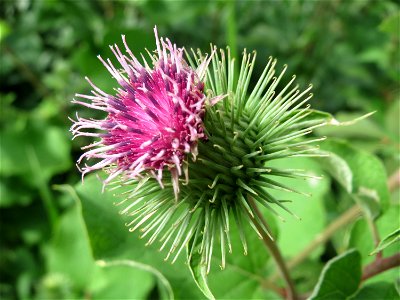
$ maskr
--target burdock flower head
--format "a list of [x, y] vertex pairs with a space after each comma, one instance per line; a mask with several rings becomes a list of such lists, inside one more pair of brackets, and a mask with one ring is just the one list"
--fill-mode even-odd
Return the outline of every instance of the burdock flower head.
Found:
[[[84, 148], [87, 149], [93, 148], [82, 155], [78, 161], [79, 165], [83, 160], [101, 159], [92, 165], [85, 164], [81, 169], [83, 175], [89, 172], [100, 169], [107, 168], [109, 176], [103, 183], [107, 184], [120, 175], [127, 179], [136, 179], [151, 174], [163, 187], [163, 169], [169, 169], [176, 198], [179, 190], [178, 177], [184, 173], [187, 181], [188, 179], [186, 158], [189, 153], [195, 161], [197, 153], [197, 145], [198, 141], [205, 138], [203, 121], [206, 97], [204, 93], [204, 83], [202, 82], [209, 60], [205, 59], [196, 70], [188, 66], [182, 57], [183, 50], [179, 49], [168, 40], [159, 39], [155, 28], [157, 48], [156, 55], [150, 55], [153, 64], [151, 68], [143, 58], [143, 64], [132, 54], [123, 35], [123, 41], [127, 55], [123, 54], [117, 45], [109, 46], [123, 69], [117, 69], [108, 58], [106, 62], [99, 56], [97, 56], [119, 84], [116, 95], [107, 94], [86, 78], [93, 88], [92, 95], [77, 94], [76, 97], [84, 100], [74, 100], [73, 102], [90, 108], [107, 112], [106, 120], [85, 119], [78, 116], [71, 129], [74, 136], [95, 136], [101, 140]], [[103, 132], [91, 132], [92, 128]]]
[[[270, 193], [271, 189], [296, 192], [279, 181], [279, 177], [310, 177], [307, 171], [274, 168], [269, 161], [283, 158], [318, 155], [318, 148], [311, 145], [319, 140], [307, 137], [313, 128], [323, 125], [325, 121], [314, 116], [307, 103], [311, 96], [310, 86], [302, 92], [294, 83], [295, 77], [284, 83], [285, 68], [278, 74], [275, 69], [276, 61], [270, 58], [260, 77], [256, 80], [253, 90], [249, 89], [256, 54], [244, 53], [239, 73], [235, 71], [235, 62], [229, 52], [212, 47], [210, 57], [194, 50], [190, 53], [178, 48], [167, 39], [159, 39], [156, 32], [157, 49], [154, 56], [149, 52], [153, 66], [139, 62], [129, 49], [123, 37], [127, 55], [122, 53], [117, 46], [110, 47], [123, 68], [117, 70], [109, 60], [100, 59], [120, 85], [115, 95], [106, 94], [88, 80], [93, 88], [92, 95], [77, 95], [83, 101], [73, 100], [79, 104], [109, 113], [104, 120], [85, 119], [78, 117], [71, 129], [75, 136], [95, 136], [101, 140], [83, 148], [88, 149], [78, 161], [100, 159], [93, 164], [82, 166], [82, 174], [104, 168], [109, 174], [105, 182], [117, 187], [124, 187], [121, 213], [128, 215], [131, 221], [126, 224], [132, 232], [140, 228], [141, 236], [148, 238], [148, 245], [157, 240], [161, 242], [161, 249], [168, 247], [167, 258], [174, 253], [173, 263], [186, 246], [188, 263], [197, 262], [209, 271], [213, 254], [214, 246], [218, 246], [221, 257], [221, 267], [224, 268], [226, 253], [232, 251], [231, 239], [232, 223], [235, 224], [246, 254], [247, 244], [243, 228], [248, 222], [262, 239], [269, 235], [267, 226], [262, 222], [257, 205], [263, 205], [277, 214], [276, 206], [287, 210], [284, 199], [277, 199]], [[198, 157], [195, 161], [186, 157]], [[182, 58], [185, 53], [188, 63]]]

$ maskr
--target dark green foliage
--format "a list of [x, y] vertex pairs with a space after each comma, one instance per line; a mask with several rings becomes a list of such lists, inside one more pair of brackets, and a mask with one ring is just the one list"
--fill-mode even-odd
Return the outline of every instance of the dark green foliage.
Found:
[[[93, 176], [86, 178], [83, 186], [74, 163], [81, 153], [80, 146], [88, 144], [89, 140], [70, 141], [68, 116], [73, 117], [76, 110], [84, 117], [93, 116], [90, 112], [69, 104], [75, 93], [85, 93], [89, 87], [82, 77], [88, 76], [104, 90], [112, 92], [115, 83], [95, 56], [113, 57], [107, 45], [120, 42], [120, 34], [125, 34], [132, 51], [136, 53], [155, 48], [152, 27], [157, 24], [160, 35], [167, 36], [180, 46], [208, 51], [210, 41], [220, 47], [230, 46], [233, 54], [257, 50], [257, 57], [248, 91], [255, 87], [269, 56], [278, 58], [278, 71], [287, 63], [289, 74], [296, 74], [302, 91], [312, 82], [314, 95], [311, 107], [332, 112], [339, 121], [346, 121], [376, 110], [374, 115], [349, 127], [332, 126], [315, 130], [312, 137], [333, 136], [348, 142], [328, 142], [321, 149], [333, 153], [329, 162], [324, 158], [317, 163], [306, 158], [298, 158], [270, 165], [276, 168], [309, 168], [314, 175], [325, 175], [322, 180], [295, 181], [288, 177], [279, 182], [302, 192], [313, 192], [311, 197], [275, 191], [270, 193], [277, 199], [290, 200], [284, 205], [303, 220], [298, 220], [287, 214], [285, 224], [268, 211], [263, 211], [285, 258], [289, 261], [305, 248], [326, 227], [356, 201], [361, 201], [369, 216], [341, 228], [293, 269], [292, 275], [299, 292], [307, 294], [313, 290], [318, 280], [317, 276], [331, 258], [338, 262], [351, 256], [351, 264], [345, 264], [346, 272], [358, 277], [359, 268], [375, 260], [369, 254], [376, 249], [370, 225], [375, 223], [381, 240], [399, 228], [399, 187], [387, 192], [385, 180], [399, 168], [399, 46], [399, 4], [395, 1], [166, 1], [6, 1], [0, 1], [0, 227], [0, 299], [143, 298], [171, 298], [170, 286], [176, 299], [203, 298], [181, 257], [173, 266], [163, 261], [165, 255], [127, 231], [122, 218], [112, 203], [121, 201], [110, 192], [101, 193], [101, 183]], [[227, 255], [226, 270], [217, 270], [222, 250], [216, 250], [208, 280], [211, 292], [217, 298], [280, 298], [283, 281], [270, 279], [276, 270], [262, 243], [247, 225], [245, 229], [249, 254], [244, 257], [239, 234], [232, 237], [233, 255]], [[361, 283], [358, 291], [354, 281], [340, 296], [356, 299], [400, 299], [393, 280], [398, 276], [398, 267]], [[122, 265], [105, 267], [95, 261], [125, 259], [135, 263], [133, 267]], [[384, 258], [399, 252], [398, 241], [383, 249]], [[243, 114], [243, 129], [251, 123], [255, 110]], [[215, 153], [223, 161], [236, 159], [218, 149]], [[338, 286], [343, 283], [342, 275], [329, 272]], [[351, 247], [357, 248], [362, 257], [353, 252], [334, 258]], [[224, 137], [225, 150], [233, 137], [232, 131]], [[222, 130], [218, 120], [207, 120], [208, 124]], [[320, 294], [326, 276], [320, 278]], [[327, 244], [332, 248], [321, 257]], [[224, 116], [222, 122], [229, 124], [229, 117]], [[211, 175], [205, 184], [213, 183]], [[382, 247], [391, 242], [383, 240]]]
[[324, 268], [317, 284], [310, 299], [314, 300], [331, 299], [345, 299], [355, 293], [359, 285], [361, 277], [361, 255], [355, 250], [353, 249], [329, 261]]

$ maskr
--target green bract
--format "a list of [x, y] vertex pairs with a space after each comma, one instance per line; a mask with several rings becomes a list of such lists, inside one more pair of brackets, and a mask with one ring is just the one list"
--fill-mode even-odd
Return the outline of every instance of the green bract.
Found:
[[[324, 124], [324, 118], [311, 118], [312, 111], [307, 103], [311, 96], [311, 85], [302, 92], [295, 83], [295, 75], [289, 80], [285, 80], [286, 65], [280, 73], [275, 70], [276, 60], [270, 58], [261, 76], [251, 91], [249, 87], [256, 55], [244, 52], [238, 75], [235, 75], [235, 62], [228, 51], [213, 49], [212, 60], [207, 70], [206, 89], [210, 99], [219, 95], [226, 96], [216, 103], [208, 103], [204, 123], [208, 141], [199, 141], [197, 161], [188, 163], [190, 177], [188, 183], [181, 181], [179, 198], [175, 199], [173, 190], [167, 179], [163, 190], [155, 179], [145, 178], [140, 181], [133, 180], [116, 182], [116, 187], [127, 185], [131, 187], [129, 191], [123, 194], [124, 200], [118, 204], [122, 207], [121, 213], [129, 215], [133, 220], [126, 225], [133, 231], [140, 228], [142, 238], [148, 238], [148, 245], [159, 239], [162, 249], [167, 249], [167, 260], [171, 255], [173, 263], [186, 245], [190, 261], [194, 250], [201, 254], [201, 264], [205, 265], [208, 273], [210, 268], [213, 246], [220, 247], [221, 257], [221, 268], [225, 267], [226, 251], [231, 252], [230, 234], [239, 234], [246, 254], [247, 252], [246, 238], [243, 229], [244, 223], [249, 223], [261, 238], [260, 228], [268, 235], [268, 230], [256, 214], [253, 199], [277, 214], [276, 208], [288, 209], [284, 204], [284, 199], [275, 199], [269, 192], [270, 188], [291, 192], [295, 191], [279, 182], [279, 177], [314, 177], [302, 170], [270, 168], [269, 162], [276, 159], [303, 156], [319, 156], [318, 147], [312, 145], [323, 139], [307, 138], [314, 128]], [[200, 52], [193, 52], [187, 56], [190, 63], [194, 68], [204, 60], [204, 55]], [[230, 220], [234, 220], [239, 232], [232, 233]]]

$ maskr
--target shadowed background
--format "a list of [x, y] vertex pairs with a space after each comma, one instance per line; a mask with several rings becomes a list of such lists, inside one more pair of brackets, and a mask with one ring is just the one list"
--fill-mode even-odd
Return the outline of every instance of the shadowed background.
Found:
[[[88, 112], [70, 103], [75, 93], [88, 93], [90, 89], [83, 76], [88, 76], [95, 84], [110, 92], [116, 84], [96, 56], [100, 54], [104, 58], [113, 57], [108, 45], [116, 43], [121, 46], [121, 34], [125, 34], [132, 52], [137, 54], [147, 48], [151, 51], [155, 48], [153, 28], [156, 24], [160, 36], [168, 37], [179, 46], [198, 48], [208, 52], [210, 42], [220, 47], [230, 46], [238, 61], [243, 50], [258, 52], [252, 84], [254, 84], [269, 56], [277, 57], [280, 68], [288, 64], [288, 74], [297, 74], [298, 82], [304, 87], [310, 83], [314, 86], [313, 107], [334, 113], [344, 120], [372, 111], [377, 111], [374, 116], [350, 128], [344, 128], [339, 135], [381, 157], [390, 175], [399, 165], [398, 149], [399, 85], [399, 7], [395, 1], [153, 1], [17, 1], [0, 2], [0, 36], [1, 46], [0, 69], [1, 125], [0, 194], [1, 229], [0, 294], [1, 299], [61, 297], [83, 297], [84, 293], [76, 282], [69, 281], [61, 274], [49, 275], [47, 248], [53, 247], [52, 232], [72, 201], [54, 187], [61, 184], [75, 185], [81, 178], [74, 164], [81, 152], [79, 147], [89, 143], [84, 138], [71, 142], [68, 116], [73, 117], [77, 109], [82, 116], [90, 116]], [[150, 288], [143, 294], [150, 298], [158, 293]], [[124, 286], [116, 285], [115, 289], [123, 290]], [[121, 282], [117, 273], [114, 280]], [[71, 227], [77, 226], [72, 220]]]

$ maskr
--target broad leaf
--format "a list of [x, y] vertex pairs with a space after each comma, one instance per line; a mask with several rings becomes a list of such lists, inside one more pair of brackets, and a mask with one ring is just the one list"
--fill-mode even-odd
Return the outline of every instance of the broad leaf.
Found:
[[399, 228], [384, 238], [382, 240], [378, 246], [371, 254], [372, 255], [377, 253], [381, 251], [387, 247], [395, 243], [400, 241], [400, 228]]
[[[55, 187], [65, 192], [75, 201], [74, 205], [62, 216], [59, 230], [56, 235], [52, 244], [48, 249], [47, 254], [50, 275], [54, 277], [52, 274], [62, 274], [62, 276], [66, 276], [66, 280], [72, 282], [74, 288], [80, 288], [83, 294], [89, 293], [95, 298], [109, 299], [124, 298], [134, 299], [147, 297], [155, 284], [154, 275], [159, 278], [152, 268], [142, 264], [120, 265], [110, 268], [103, 269], [105, 263], [95, 265], [89, 238], [82, 215], [82, 211], [80, 199], [71, 186], [64, 185]], [[173, 294], [169, 292], [167, 299], [173, 298]], [[165, 279], [162, 284], [168, 283]], [[108, 266], [114, 266], [110, 262]]]
[[360, 140], [361, 139], [367, 139], [372, 140], [376, 142], [384, 136], [385, 136], [385, 132], [376, 124], [372, 118], [366, 118], [372, 114], [363, 115], [361, 117], [359, 113], [348, 113], [340, 112], [335, 115], [337, 119], [335, 119], [326, 125], [337, 125], [335, 126], [325, 126], [317, 129], [318, 134], [324, 136], [351, 139], [351, 138]]
[[[50, 273], [58, 273], [65, 274], [78, 288], [84, 288], [91, 280], [94, 268], [94, 262], [91, 248], [84, 221], [81, 212], [82, 208], [78, 198], [72, 206], [62, 216], [50, 245], [47, 249], [46, 254], [48, 269]], [[68, 186], [64, 186], [63, 189], [73, 189]]]
[[373, 261], [375, 258], [369, 255], [375, 247], [373, 239], [367, 222], [365, 218], [360, 218], [353, 224], [351, 230], [350, 234], [350, 238], [348, 242], [348, 247], [352, 248], [356, 248], [360, 253], [362, 258], [362, 264], [365, 265]]
[[6, 36], [8, 36], [10, 34], [11, 30], [10, 26], [8, 25], [6, 21], [2, 20], [0, 20], [0, 42], [4, 40]]
[[374, 156], [366, 152], [354, 148], [342, 141], [336, 140], [329, 140], [321, 143], [321, 151], [330, 156], [323, 158], [319, 158], [321, 164], [331, 175], [335, 179], [342, 185], [344, 189], [365, 207], [368, 211], [372, 218], [376, 218], [380, 214], [381, 210], [385, 210], [388, 208], [390, 197], [387, 186], [387, 176], [384, 168], [381, 162]]
[[155, 283], [154, 278], [158, 279], [161, 290], [161, 299], [174, 299], [173, 293], [168, 281], [160, 272], [148, 265], [146, 265], [130, 260], [116, 260], [114, 261], [97, 261], [97, 267], [95, 275], [90, 288], [92, 297], [95, 299], [144, 299], [149, 296], [149, 294]]
[[[399, 124], [398, 126], [400, 111], [400, 98], [398, 98], [398, 100], [393, 102], [388, 108], [385, 117], [385, 127], [387, 128], [390, 138], [394, 141], [394, 145], [398, 145], [399, 141], [400, 143]], [[398, 149], [397, 147], [396, 150]], [[397, 151], [396, 154], [398, 153]]]
[[[216, 245], [214, 253], [212, 269], [207, 276], [205, 266], [200, 264], [200, 255], [195, 251], [193, 252], [189, 267], [191, 270], [193, 278], [200, 289], [207, 298], [211, 299], [215, 298], [220, 299], [267, 298], [278, 298], [276, 292], [271, 291], [276, 285], [265, 280], [265, 274], [269, 260], [269, 251], [251, 227], [247, 226], [243, 227], [248, 249], [246, 256], [243, 252], [243, 247], [236, 226], [233, 224], [231, 237], [232, 253], [226, 253], [226, 266], [224, 270], [219, 269], [217, 265], [221, 264], [218, 246]], [[276, 237], [278, 228], [274, 217], [268, 209], [262, 211], [274, 237]], [[229, 223], [234, 224], [234, 218], [231, 218]]]
[[276, 300], [284, 299], [272, 290], [279, 287], [274, 282], [273, 287], [271, 283], [265, 280], [265, 278], [255, 274], [244, 272], [246, 271], [233, 265], [224, 270], [225, 271], [212, 270], [209, 277], [210, 286], [217, 299], [272, 299]]
[[24, 206], [30, 203], [33, 197], [32, 188], [29, 189], [29, 185], [28, 185], [18, 178], [13, 177], [7, 178], [2, 177], [0, 180], [0, 207], [4, 208], [9, 207], [16, 204]]
[[326, 128], [331, 128], [337, 126], [351, 126], [361, 121], [366, 119], [373, 114], [375, 113], [373, 112], [359, 116], [359, 115], [348, 118], [347, 117], [345, 121], [340, 121], [336, 119], [333, 115], [327, 112], [313, 109], [310, 109], [309, 112], [310, 112], [306, 117], [302, 119], [302, 122], [306, 121], [307, 122], [314, 122], [318, 123], [323, 122], [324, 124], [330, 126]]
[[[348, 246], [352, 248], [356, 248], [360, 253], [362, 257], [363, 266], [371, 262], [376, 258], [370, 254], [376, 247], [372, 238], [368, 224], [365, 218], [356, 221], [353, 226], [351, 230], [350, 238]], [[376, 221], [375, 223], [379, 236], [382, 237], [388, 236], [392, 233], [399, 228], [400, 222], [398, 219], [398, 206], [392, 205]], [[392, 255], [398, 252], [398, 248], [394, 247], [387, 247], [384, 249], [382, 249], [384, 257]], [[380, 277], [389, 273], [386, 272], [369, 279], [374, 281], [375, 277]]]
[[362, 287], [357, 293], [357, 294], [352, 297], [351, 296], [351, 300], [359, 300], [372, 299], [399, 300], [400, 298], [399, 292], [396, 289], [394, 284], [393, 283], [385, 282], [374, 282], [376, 283], [369, 284]]
[[[226, 270], [222, 271], [216, 268], [211, 270], [210, 274], [206, 277], [201, 272], [203, 267], [193, 262], [191, 266], [194, 270], [196, 282], [200, 285], [203, 291], [208, 290], [218, 298], [244, 298], [248, 297], [259, 298], [271, 297], [275, 298], [279, 297], [276, 293], [276, 283], [265, 282], [265, 274], [269, 260], [269, 251], [249, 226], [245, 234], [249, 248], [247, 256], [243, 255], [240, 239], [237, 233], [233, 230], [232, 239], [233, 255], [227, 254], [227, 263]], [[272, 234], [285, 256], [293, 256], [304, 248], [325, 226], [325, 217], [323, 203], [323, 198], [329, 187], [329, 178], [302, 180], [279, 178], [280, 182], [295, 190], [312, 193], [311, 197], [283, 191], [270, 191], [277, 199], [292, 200], [286, 206], [301, 218], [301, 221], [281, 210], [277, 209], [280, 215], [284, 216], [287, 221], [276, 220], [275, 216], [269, 210], [263, 210], [266, 220], [272, 228]], [[309, 175], [320, 176], [322, 171], [318, 164], [309, 159], [301, 158], [293, 158], [270, 163], [269, 167], [296, 169], [304, 168], [308, 170]], [[215, 254], [215, 263], [218, 263], [218, 254]], [[313, 256], [319, 255], [320, 251], [314, 251]], [[271, 270], [276, 268], [271, 261]], [[301, 239], [293, 238], [300, 235]], [[282, 233], [278, 236], [278, 230]]]
[[336, 299], [346, 299], [357, 291], [361, 278], [361, 257], [357, 250], [352, 249], [330, 260], [325, 266], [321, 274], [318, 282], [309, 300]]
[[[145, 247], [146, 239], [139, 239], [138, 233], [130, 233], [124, 223], [130, 221], [129, 218], [124, 217], [119, 214], [119, 207], [114, 204], [122, 200], [121, 196], [115, 196], [121, 191], [116, 192], [102, 191], [102, 182], [94, 175], [86, 176], [83, 185], [80, 181], [75, 188], [77, 194], [82, 202], [83, 209], [83, 213], [95, 259], [111, 261], [124, 259], [131, 260], [151, 267], [161, 272], [169, 282], [172, 287], [174, 296], [179, 299], [182, 298], [199, 298], [201, 294], [190, 276], [189, 270], [185, 267], [183, 259], [179, 259], [172, 265], [164, 260], [166, 253], [160, 252], [156, 244]], [[161, 286], [160, 290], [165, 290], [166, 287]], [[159, 286], [163, 284], [160, 280]]]
[[[280, 299], [275, 290], [278, 287], [276, 282], [270, 282], [266, 280], [266, 273], [276, 267], [270, 258], [269, 250], [266, 247], [263, 242], [249, 225], [244, 226], [244, 233], [248, 248], [247, 255], [244, 254], [243, 247], [236, 227], [234, 224], [231, 229], [232, 233], [231, 239], [232, 247], [232, 254], [227, 254], [226, 267], [223, 271], [217, 266], [220, 262], [220, 257], [218, 251], [216, 251], [213, 267], [208, 276], [209, 287], [217, 299], [258, 299], [262, 298], [269, 299]], [[267, 209], [260, 208], [270, 228], [272, 236], [276, 239], [278, 236], [278, 228], [274, 215]], [[231, 221], [232, 225], [234, 221], [232, 217]]]
[[[270, 167], [276, 167], [284, 169], [305, 169], [310, 176], [315, 176], [315, 178], [310, 178], [305, 180], [288, 178], [277, 178], [281, 184], [284, 184], [294, 190], [304, 193], [304, 194], [292, 193], [284, 191], [271, 191], [272, 195], [281, 200], [288, 200], [291, 202], [286, 204], [286, 207], [299, 217], [297, 218], [284, 211], [277, 209], [278, 212], [284, 217], [285, 221], [278, 220], [277, 224], [279, 228], [280, 235], [277, 241], [284, 256], [288, 257], [293, 257], [306, 247], [320, 232], [326, 225], [326, 217], [323, 200], [330, 187], [330, 181], [328, 176], [322, 176], [323, 172], [320, 166], [315, 161], [305, 158], [292, 158], [283, 160], [271, 162]], [[321, 254], [322, 246], [311, 254], [313, 258]]]
[[[208, 285], [207, 276], [207, 269], [206, 265], [201, 263], [201, 256], [197, 250], [195, 249], [193, 252], [188, 265], [190, 272], [194, 281], [202, 293], [209, 299], [215, 299], [215, 298]], [[189, 250], [192, 246], [193, 245], [189, 243], [187, 251], [188, 254]]]
[[70, 144], [68, 135], [62, 129], [46, 124], [37, 124], [33, 122], [33, 124], [28, 123], [25, 127], [11, 127], [2, 133], [0, 147], [1, 156], [0, 157], [0, 174], [5, 176], [20, 175], [33, 184], [37, 186], [39, 180], [46, 181], [55, 174], [68, 169], [71, 165], [70, 154]]

